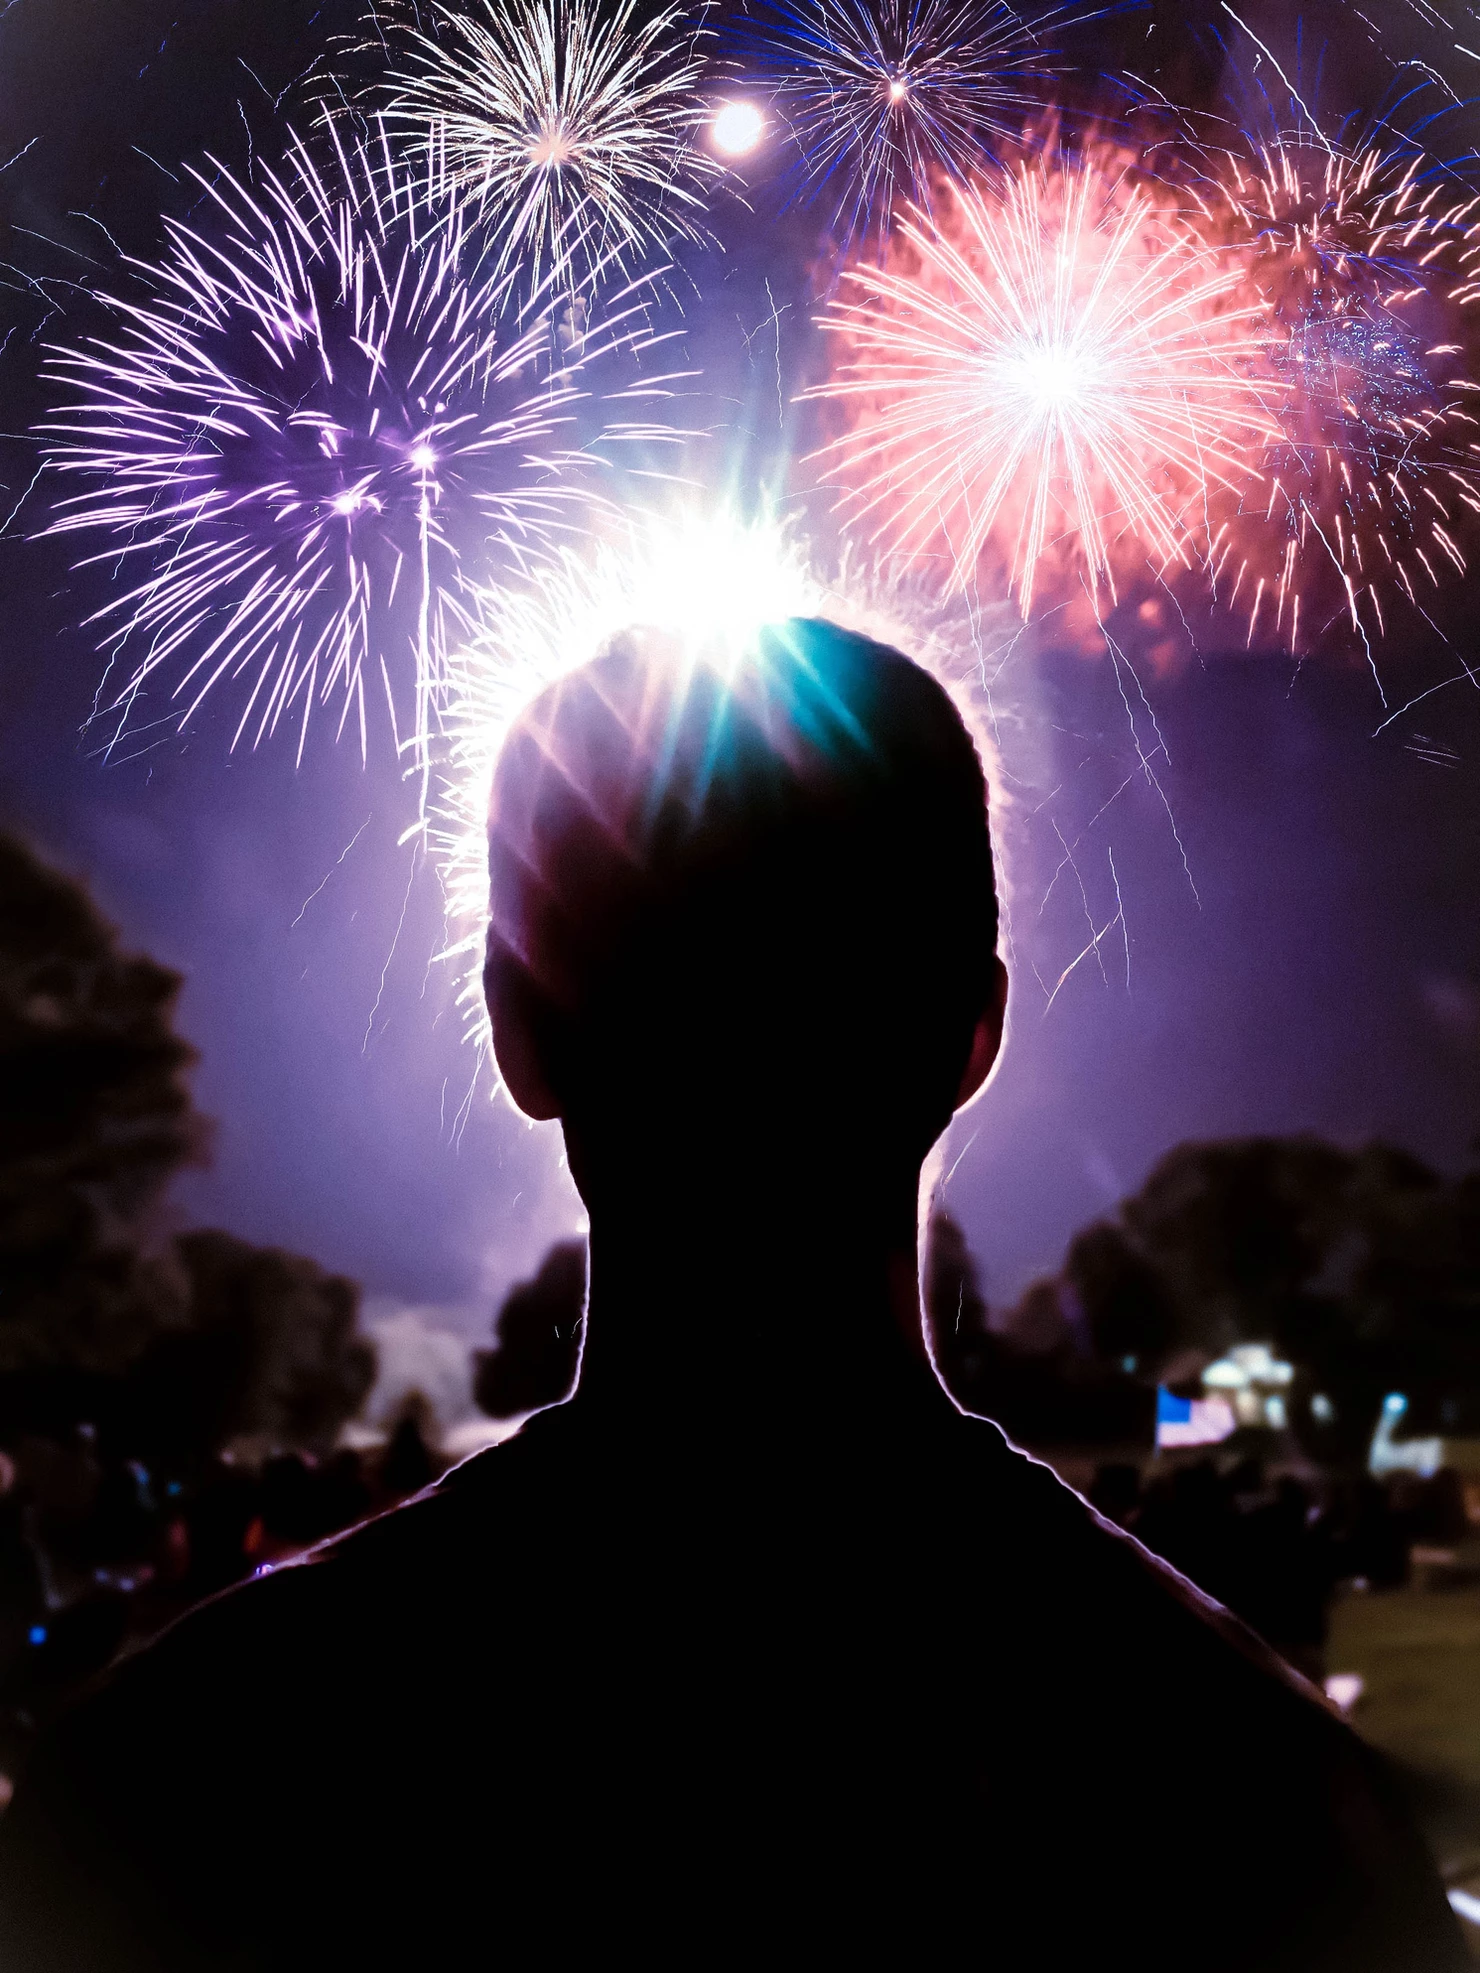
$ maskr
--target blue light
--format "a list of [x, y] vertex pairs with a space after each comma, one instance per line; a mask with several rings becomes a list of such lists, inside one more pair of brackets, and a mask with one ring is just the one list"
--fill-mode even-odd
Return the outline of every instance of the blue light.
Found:
[[45, 1643], [48, 1633], [46, 1625], [37, 1624], [32, 1626], [28, 1633], [28, 1641], [33, 1646], [39, 1646]]

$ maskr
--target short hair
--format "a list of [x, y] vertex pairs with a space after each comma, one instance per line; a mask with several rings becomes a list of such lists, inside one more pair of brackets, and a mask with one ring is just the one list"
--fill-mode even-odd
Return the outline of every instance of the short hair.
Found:
[[514, 723], [495, 769], [490, 818], [490, 976], [513, 967], [544, 1013], [553, 1079], [560, 1095], [616, 1072], [616, 1056], [680, 1054], [718, 1010], [754, 1036], [757, 1062], [816, 1053], [822, 1033], [858, 1030], [852, 1041], [897, 1056], [901, 1027], [912, 1032], [905, 1051], [922, 1074], [939, 1058], [958, 1080], [975, 1023], [991, 995], [997, 926], [986, 780], [972, 738], [942, 685], [900, 652], [816, 619], [793, 619], [765, 628], [734, 664], [686, 661], [671, 639], [636, 630], [547, 689]]

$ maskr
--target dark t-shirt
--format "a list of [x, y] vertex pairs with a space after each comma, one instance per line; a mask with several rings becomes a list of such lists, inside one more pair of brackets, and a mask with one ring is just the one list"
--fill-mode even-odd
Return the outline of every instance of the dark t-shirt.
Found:
[[1455, 1973], [1468, 1961], [1432, 1869], [1373, 1756], [1276, 1659], [986, 1424], [958, 1416], [943, 1398], [876, 1436], [834, 1419], [799, 1441], [758, 1419], [742, 1453], [723, 1458], [694, 1419], [680, 1437], [624, 1438], [575, 1404], [537, 1417], [518, 1438], [470, 1461], [415, 1501], [198, 1610], [112, 1676], [43, 1747], [0, 1831], [0, 1966], [22, 1973], [444, 1965], [713, 1965], [1245, 1969], [1250, 1973]]

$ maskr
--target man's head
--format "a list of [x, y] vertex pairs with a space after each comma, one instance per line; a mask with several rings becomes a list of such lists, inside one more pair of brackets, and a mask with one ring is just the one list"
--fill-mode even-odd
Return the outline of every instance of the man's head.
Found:
[[819, 1128], [844, 1160], [920, 1160], [957, 1105], [985, 1079], [1000, 1037], [1003, 992], [984, 776], [970, 737], [945, 691], [901, 654], [816, 620], [772, 625], [735, 666], [688, 665], [659, 637], [637, 632], [547, 690], [516, 722], [497, 764], [491, 814], [491, 912], [486, 979], [496, 1055], [513, 1099], [531, 1116], [559, 1115], [584, 1144], [616, 1145], [675, 1128], [730, 1161]]

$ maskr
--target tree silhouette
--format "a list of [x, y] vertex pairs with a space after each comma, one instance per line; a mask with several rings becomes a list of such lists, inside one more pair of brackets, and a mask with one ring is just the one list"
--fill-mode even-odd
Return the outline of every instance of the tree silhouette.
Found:
[[495, 1418], [513, 1417], [556, 1404], [568, 1395], [575, 1381], [586, 1296], [587, 1258], [584, 1240], [559, 1242], [548, 1251], [534, 1279], [518, 1284], [505, 1299], [495, 1320], [496, 1348], [475, 1355], [474, 1396], [482, 1411]]
[[1149, 1387], [1129, 1374], [1122, 1363], [1096, 1354], [1080, 1323], [1072, 1319], [1056, 1286], [1038, 1285], [1000, 1326], [993, 1326], [976, 1267], [962, 1231], [947, 1214], [934, 1213], [928, 1227], [923, 1275], [923, 1302], [931, 1352], [946, 1387], [964, 1410], [996, 1420], [1013, 1438], [1036, 1445], [1108, 1445], [1149, 1440], [1154, 1399]]
[[1480, 1434], [1480, 1174], [1447, 1181], [1412, 1156], [1380, 1142], [1350, 1151], [1307, 1135], [1183, 1144], [1166, 1155], [1113, 1219], [1098, 1221], [1072, 1241], [1061, 1274], [1034, 1286], [1002, 1324], [1006, 1332], [1043, 1326], [1045, 1309], [1079, 1331], [1097, 1357], [1120, 1359], [1146, 1380], [1210, 1360], [1240, 1342], [1270, 1342], [1297, 1370], [1289, 1405], [1292, 1425], [1310, 1452], [1333, 1465], [1361, 1463], [1385, 1392], [1399, 1390], [1409, 1397], [1412, 1431]]
[[164, 1245], [151, 1242], [158, 1206], [174, 1173], [204, 1155], [208, 1132], [187, 1087], [196, 1052], [172, 1027], [181, 977], [147, 957], [127, 954], [82, 885], [45, 866], [21, 841], [0, 835], [0, 1439], [37, 1431], [61, 1436], [85, 1420], [115, 1449], [188, 1465], [244, 1433], [269, 1445], [324, 1449], [373, 1380], [373, 1352], [354, 1332], [359, 1290], [306, 1259], [214, 1232], [193, 1232]]
[[360, 1289], [351, 1279], [328, 1273], [312, 1260], [277, 1249], [256, 1247], [225, 1232], [204, 1229], [180, 1236], [173, 1245], [189, 1286], [189, 1323], [164, 1330], [135, 1364], [120, 1396], [125, 1430], [138, 1450], [171, 1465], [190, 1465], [233, 1440], [249, 1439], [266, 1452], [291, 1448], [326, 1455], [344, 1422], [358, 1411], [375, 1378], [374, 1346], [356, 1333]]
[[195, 1053], [171, 1026], [181, 977], [149, 959], [120, 952], [116, 934], [79, 884], [46, 867], [22, 842], [0, 835], [0, 1379], [31, 1382], [48, 1373], [113, 1374], [133, 1360], [161, 1325], [183, 1318], [187, 1290], [176, 1268], [149, 1260], [142, 1244], [151, 1214], [174, 1172], [203, 1152], [206, 1126], [192, 1105], [186, 1079]]

